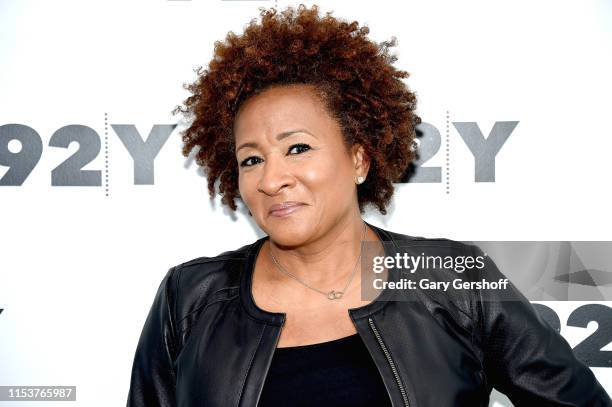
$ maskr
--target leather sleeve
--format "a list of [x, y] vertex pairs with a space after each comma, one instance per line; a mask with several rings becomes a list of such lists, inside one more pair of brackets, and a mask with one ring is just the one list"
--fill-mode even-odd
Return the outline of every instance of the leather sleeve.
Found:
[[173, 363], [176, 355], [176, 348], [175, 319], [173, 307], [176, 296], [176, 291], [173, 276], [177, 268], [173, 267], [167, 272], [158, 289], [141, 333], [134, 357], [127, 403], [127, 407], [176, 407], [175, 387], [176, 379]]
[[[489, 291], [485, 294], [480, 290], [477, 305], [480, 325], [481, 343], [484, 356], [484, 368], [487, 381], [498, 390], [507, 395], [515, 406], [612, 406], [612, 401], [594, 375], [590, 368], [577, 359], [567, 341], [542, 319], [528, 300], [515, 286], [510, 283], [510, 288], [502, 294]], [[487, 257], [484, 278], [489, 281], [495, 281], [505, 277], [498, 269], [491, 259]], [[483, 253], [476, 247], [477, 255]]]

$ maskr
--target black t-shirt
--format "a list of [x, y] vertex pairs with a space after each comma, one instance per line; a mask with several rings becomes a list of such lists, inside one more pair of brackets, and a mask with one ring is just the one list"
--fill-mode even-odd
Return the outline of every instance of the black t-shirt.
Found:
[[273, 356], [258, 405], [262, 407], [291, 406], [307, 406], [362, 407], [371, 406], [382, 407], [391, 406], [388, 395], [379, 372], [361, 338], [357, 333], [340, 339], [314, 344], [294, 347], [276, 348]]

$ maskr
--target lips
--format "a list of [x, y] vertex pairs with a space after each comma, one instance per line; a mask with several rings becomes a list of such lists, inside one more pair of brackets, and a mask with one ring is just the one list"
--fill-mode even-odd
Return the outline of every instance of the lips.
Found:
[[290, 201], [280, 204], [276, 204], [271, 206], [268, 212], [270, 216], [282, 217], [294, 212], [300, 209], [304, 204], [299, 202]]

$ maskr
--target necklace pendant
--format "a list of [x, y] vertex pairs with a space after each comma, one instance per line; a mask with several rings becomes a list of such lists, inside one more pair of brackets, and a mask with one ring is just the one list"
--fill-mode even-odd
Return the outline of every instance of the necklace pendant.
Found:
[[328, 299], [331, 300], [338, 299], [342, 298], [343, 293], [344, 292], [340, 291], [331, 290], [327, 295]]

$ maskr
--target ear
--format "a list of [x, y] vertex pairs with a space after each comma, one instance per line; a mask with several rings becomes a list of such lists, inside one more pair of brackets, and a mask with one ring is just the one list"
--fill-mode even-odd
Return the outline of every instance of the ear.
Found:
[[351, 149], [352, 157], [355, 169], [355, 177], [361, 176], [366, 177], [368, 173], [370, 165], [370, 159], [367, 155], [363, 146], [359, 144], [354, 144]]

